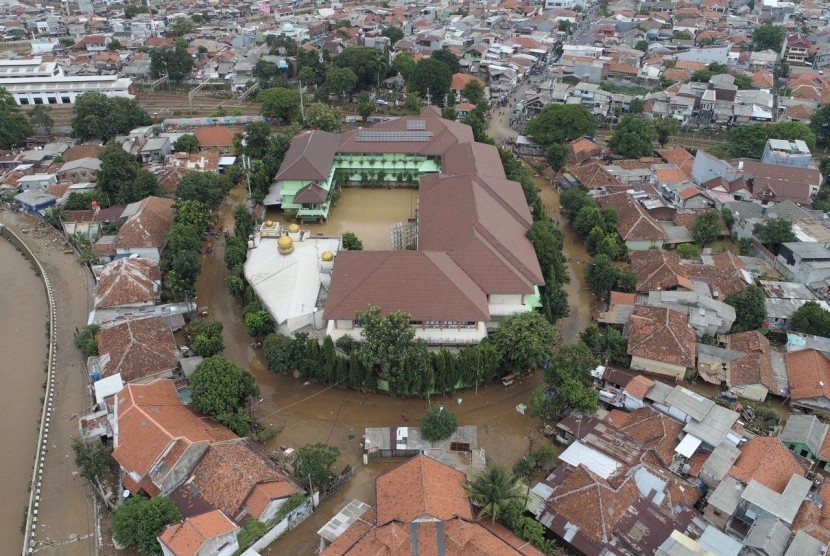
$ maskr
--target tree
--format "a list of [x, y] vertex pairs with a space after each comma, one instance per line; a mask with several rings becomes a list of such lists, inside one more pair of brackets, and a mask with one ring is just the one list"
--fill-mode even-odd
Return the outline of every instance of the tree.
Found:
[[46, 105], [36, 105], [29, 111], [28, 115], [29, 121], [34, 128], [43, 130], [49, 136], [54, 125], [54, 122], [51, 116], [52, 108]]
[[830, 129], [830, 104], [826, 104], [816, 111], [811, 118], [810, 123], [810, 127], [822, 145], [827, 145], [828, 141], [828, 129]]
[[[279, 74], [279, 68], [276, 63], [268, 61], [269, 60], [260, 59], [255, 65], [252, 71], [252, 76], [257, 79], [262, 89], [266, 89], [272, 87]], [[311, 80], [303, 80], [301, 75], [300, 79], [308, 84], [314, 84], [314, 77], [311, 77]], [[304, 68], [312, 72], [312, 76], [314, 71], [309, 68]]]
[[509, 316], [501, 321], [497, 329], [491, 334], [492, 342], [501, 358], [504, 369], [508, 372], [515, 372], [529, 366], [542, 364], [549, 356], [556, 340], [556, 331], [553, 325], [538, 312], [527, 312]]
[[29, 120], [21, 111], [14, 98], [5, 88], [0, 87], [0, 147], [5, 149], [18, 146], [22, 143], [25, 138], [32, 134], [32, 127]]
[[664, 116], [662, 117], [656, 117], [652, 120], [652, 124], [657, 135], [657, 140], [661, 147], [664, 147], [668, 141], [669, 137], [678, 133], [680, 129], [680, 125], [678, 120], [671, 116]]
[[564, 19], [559, 21], [558, 26], [558, 31], [561, 32], [566, 33], [566, 34], [570, 32], [572, 25], [571, 21], [566, 19]]
[[404, 38], [404, 32], [399, 28], [390, 26], [383, 29], [381, 35], [390, 39], [390, 46], [394, 46], [397, 41]]
[[546, 162], [554, 171], [558, 171], [564, 166], [567, 159], [567, 149], [563, 144], [553, 143], [546, 148]]
[[158, 78], [166, 75], [170, 81], [180, 81], [187, 77], [194, 65], [193, 59], [184, 45], [178, 45], [174, 47], [153, 48], [150, 53], [151, 60], [150, 71], [152, 78]]
[[362, 90], [377, 85], [382, 77], [386, 76], [388, 69], [388, 60], [386, 52], [376, 49], [363, 46], [349, 46], [336, 56], [333, 61], [333, 65], [339, 68], [350, 68], [357, 77], [356, 89]]
[[124, 134], [137, 127], [151, 124], [152, 120], [134, 99], [118, 97], [108, 97], [104, 94], [91, 92], [78, 96], [73, 106], [73, 118], [71, 123], [72, 135], [83, 141], [95, 138], [101, 139], [106, 141], [118, 134]]
[[248, 334], [252, 337], [257, 338], [261, 338], [273, 332], [274, 330], [274, 323], [266, 309], [260, 309], [255, 311], [246, 313], [243, 320]]
[[628, 158], [638, 158], [652, 155], [654, 148], [653, 144], [657, 136], [654, 128], [645, 121], [633, 115], [625, 115], [615, 127], [613, 134], [608, 144], [611, 149], [615, 154]]
[[649, 45], [649, 41], [644, 39], [640, 39], [635, 45], [634, 48], [643, 52], [647, 52]]
[[209, 207], [214, 207], [231, 188], [233, 185], [227, 175], [210, 172], [190, 172], [180, 181], [175, 193], [175, 197], [180, 201], [193, 200], [198, 201]]
[[360, 346], [360, 355], [364, 365], [370, 368], [378, 366], [385, 377], [394, 375], [412, 347], [414, 338], [414, 331], [410, 325], [410, 315], [399, 311], [383, 315], [378, 307], [371, 306], [356, 315], [356, 321], [360, 321], [362, 329], [361, 334], [363, 341]]
[[260, 390], [251, 374], [223, 357], [216, 355], [205, 359], [197, 366], [190, 378], [194, 409], [203, 414], [213, 417], [222, 422], [223, 418], [238, 412], [243, 409], [251, 397], [259, 395]]
[[762, 289], [753, 284], [742, 291], [727, 296], [724, 301], [735, 308], [736, 318], [733, 324], [732, 332], [740, 332], [759, 328], [763, 323], [767, 315], [765, 303], [765, 295]]
[[348, 231], [343, 233], [341, 240], [343, 248], [348, 250], [355, 251], [359, 251], [363, 250], [363, 245], [360, 239], [353, 233]]
[[589, 265], [586, 274], [586, 280], [591, 291], [601, 299], [606, 299], [611, 290], [615, 288], [619, 279], [619, 270], [613, 266], [610, 258], [607, 255], [602, 254], [595, 256]]
[[73, 341], [74, 345], [78, 349], [87, 357], [98, 355], [98, 346], [96, 336], [100, 329], [98, 325], [93, 324], [87, 326], [82, 329], [74, 336]]
[[426, 98], [428, 93], [434, 104], [443, 105], [445, 99], [450, 92], [453, 74], [447, 65], [438, 59], [432, 57], [430, 58], [424, 58], [418, 61], [410, 77], [409, 86], [410, 91], [419, 93], [422, 98]]
[[357, 108], [357, 112], [362, 118], [363, 122], [367, 122], [369, 117], [375, 111], [375, 104], [368, 92], [362, 92], [358, 97]]
[[160, 194], [161, 190], [154, 174], [141, 168], [135, 157], [127, 152], [117, 142], [109, 142], [100, 155], [101, 165], [96, 173], [97, 181], [97, 188], [114, 204], [126, 204], [142, 200], [148, 196]]
[[586, 108], [580, 105], [566, 105], [552, 104], [543, 109], [541, 113], [527, 124], [527, 134], [540, 144], [547, 145], [554, 143], [563, 143], [585, 135], [594, 135], [596, 128], [596, 119]]
[[685, 243], [677, 246], [676, 250], [679, 257], [687, 260], [696, 259], [700, 257], [701, 253], [701, 249], [699, 246], [692, 243]]
[[774, 25], [770, 20], [766, 20], [760, 26], [756, 27], [752, 34], [751, 41], [753, 51], [772, 50], [777, 53], [781, 51], [782, 44], [787, 35], [786, 31], [783, 27]]
[[407, 111], [411, 114], [417, 114], [421, 111], [419, 110], [424, 106], [424, 102], [420, 94], [416, 92], [411, 92], [406, 95], [404, 102], [404, 106]]
[[266, 117], [284, 120], [289, 123], [299, 117], [300, 99], [299, 91], [292, 89], [276, 87], [258, 92], [258, 100], [262, 103], [261, 110], [261, 114]]
[[752, 76], [745, 74], [739, 74], [734, 76], [734, 82], [739, 90], [746, 90], [751, 89], [752, 85]]
[[330, 66], [326, 72], [325, 82], [322, 87], [326, 94], [334, 94], [342, 97], [354, 91], [358, 81], [357, 75], [351, 68], [347, 67]]
[[98, 480], [100, 476], [113, 467], [114, 461], [111, 456], [111, 448], [101, 442], [94, 441], [86, 442], [80, 439], [76, 439], [72, 441], [72, 446], [75, 457], [74, 461], [80, 472], [81, 476], [94, 483]]
[[245, 204], [239, 204], [234, 207], [233, 215], [234, 219], [234, 235], [246, 240], [254, 232], [255, 226], [255, 220], [253, 215]]
[[597, 393], [592, 387], [592, 378], [590, 372], [601, 363], [584, 342], [580, 341], [572, 345], [561, 346], [554, 350], [550, 364], [545, 370], [545, 382], [554, 388], [556, 392], [553, 403], [558, 410], [571, 407], [585, 413], [593, 413], [597, 407]]
[[695, 218], [694, 224], [693, 235], [695, 242], [702, 247], [705, 247], [717, 240], [721, 236], [722, 225], [721, 216], [719, 212], [713, 210], [699, 213]]
[[198, 140], [194, 134], [184, 134], [175, 140], [172, 146], [174, 152], [183, 152], [192, 153], [198, 151]]
[[756, 223], [753, 229], [753, 236], [770, 249], [773, 253], [777, 255], [780, 248], [781, 244], [796, 241], [796, 237], [792, 227], [792, 222], [784, 219], [770, 219]]
[[244, 128], [244, 138], [245, 144], [244, 149], [244, 153], [254, 159], [261, 159], [265, 157], [270, 146], [271, 132], [271, 128], [266, 122], [251, 122]]
[[196, 29], [195, 23], [189, 17], [177, 17], [172, 23], [169, 30], [171, 35], [175, 37], [182, 37], [182, 36], [194, 33]]
[[512, 472], [505, 466], [494, 464], [487, 472], [480, 475], [470, 483], [465, 484], [465, 490], [475, 505], [480, 508], [479, 513], [479, 518], [490, 515], [493, 524], [497, 520], [505, 509], [512, 504], [524, 504], [525, 497]]
[[453, 413], [441, 406], [437, 408], [433, 408], [427, 411], [420, 423], [420, 429], [421, 437], [430, 442], [437, 442], [449, 438], [454, 434], [458, 427], [456, 418]]
[[641, 114], [644, 110], [644, 103], [642, 99], [638, 97], [636, 97], [631, 100], [629, 107], [629, 113], [634, 114]]
[[297, 478], [303, 480], [310, 479], [313, 486], [321, 489], [326, 487], [331, 481], [333, 476], [332, 467], [341, 453], [338, 448], [321, 443], [307, 444], [298, 449], [297, 453], [297, 457], [294, 463], [294, 473]]
[[582, 187], [576, 187], [563, 191], [560, 195], [560, 206], [570, 220], [575, 218], [584, 206], [596, 206], [596, 201], [591, 197], [586, 189]]
[[824, 337], [830, 337], [830, 313], [824, 309], [815, 301], [808, 301], [796, 310], [790, 318], [790, 325], [791, 329], [797, 332]]
[[192, 346], [194, 351], [199, 355], [203, 357], [209, 357], [219, 354], [224, 348], [222, 333], [223, 325], [221, 321], [196, 321], [190, 325], [195, 335]]
[[452, 75], [460, 71], [460, 65], [458, 56], [457, 56], [447, 48], [443, 48], [433, 52], [432, 51], [431, 58], [443, 62], [449, 69]]
[[461, 92], [462, 96], [468, 100], [471, 104], [478, 105], [481, 101], [486, 101], [484, 88], [479, 81], [475, 79], [471, 79], [464, 87]]
[[201, 271], [201, 266], [198, 255], [195, 251], [179, 251], [169, 256], [165, 281], [176, 299], [181, 300], [193, 294], [195, 290], [195, 283]]
[[705, 70], [698, 70], [693, 73], [690, 80], [694, 82], [704, 83], [708, 83], [715, 74], [711, 71], [707, 69]]
[[305, 118], [302, 125], [307, 129], [316, 129], [334, 133], [338, 133], [342, 131], [342, 114], [340, 109], [318, 102], [310, 105], [305, 111]]
[[154, 498], [146, 498], [142, 496], [134, 496], [118, 505], [112, 513], [112, 531], [114, 539], [122, 546], [135, 546], [142, 555], [150, 556], [161, 555], [162, 551], [157, 539], [165, 527], [179, 520], [181, 516], [179, 511], [171, 499], [162, 495]]

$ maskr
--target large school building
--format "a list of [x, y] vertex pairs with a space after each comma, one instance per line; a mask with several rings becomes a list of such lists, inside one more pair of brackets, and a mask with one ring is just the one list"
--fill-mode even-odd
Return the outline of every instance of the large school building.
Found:
[[31, 105], [44, 104], [49, 105], [74, 103], [77, 97], [88, 92], [97, 92], [109, 96], [134, 97], [135, 87], [132, 80], [114, 75], [66, 76], [60, 66], [54, 62], [44, 62], [41, 57], [23, 60], [0, 60], [0, 85], [9, 91], [19, 105]]

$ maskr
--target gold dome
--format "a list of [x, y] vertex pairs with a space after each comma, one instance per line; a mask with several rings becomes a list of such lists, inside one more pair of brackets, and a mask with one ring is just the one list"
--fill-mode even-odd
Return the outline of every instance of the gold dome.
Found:
[[301, 230], [300, 229], [299, 225], [295, 223], [291, 223], [288, 227], [288, 229], [289, 233], [293, 233], [291, 234], [297, 233]]
[[279, 237], [278, 244], [278, 249], [281, 254], [288, 254], [293, 252], [294, 248], [292, 239], [286, 235]]
[[327, 262], [333, 261], [334, 258], [334, 254], [330, 251], [326, 251], [322, 253], [322, 261]]
[[265, 223], [267, 228], [269, 228], [273, 227], [273, 221], [269, 220], [268, 219]]

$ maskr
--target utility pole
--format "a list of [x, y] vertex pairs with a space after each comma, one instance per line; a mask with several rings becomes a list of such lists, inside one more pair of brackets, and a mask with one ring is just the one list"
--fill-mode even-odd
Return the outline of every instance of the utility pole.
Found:
[[304, 107], [303, 92], [302, 81], [298, 79], [299, 87], [300, 101], [301, 117], [304, 122], [305, 117], [304, 114]]
[[426, 98], [427, 106], [431, 106], [431, 97], [430, 90], [431, 89], [427, 88]]
[[312, 510], [316, 509], [314, 502], [313, 491], [313, 487], [311, 478], [311, 474], [310, 473], [308, 477], [309, 481], [309, 491], [311, 498], [312, 506]]

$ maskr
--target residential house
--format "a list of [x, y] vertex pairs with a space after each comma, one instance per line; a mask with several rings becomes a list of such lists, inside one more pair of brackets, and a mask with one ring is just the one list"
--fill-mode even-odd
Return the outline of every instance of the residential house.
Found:
[[665, 231], [640, 203], [630, 193], [622, 192], [598, 197], [597, 202], [602, 208], [609, 207], [617, 210], [619, 217], [616, 228], [619, 234], [630, 251], [639, 251], [662, 247], [666, 237]]
[[635, 251], [630, 253], [630, 269], [636, 276], [636, 292], [647, 293], [651, 291], [667, 291], [681, 290], [693, 291], [692, 282], [686, 277], [685, 265], [681, 265], [680, 259], [676, 252], [659, 249], [651, 249], [643, 251]]
[[98, 355], [90, 358], [90, 373], [103, 378], [119, 373], [125, 382], [149, 382], [159, 378], [171, 378], [178, 367], [178, 352], [176, 342], [172, 332], [161, 317], [153, 316], [143, 318], [116, 322], [101, 328], [96, 337], [98, 344]]
[[87, 183], [96, 181], [97, 172], [101, 169], [101, 162], [98, 158], [88, 157], [78, 159], [64, 163], [61, 167], [57, 174], [60, 181], [68, 181], [72, 183]]
[[465, 489], [466, 477], [463, 473], [421, 454], [376, 478], [374, 508], [362, 510], [362, 517], [326, 539], [333, 541], [321, 552], [321, 556], [356, 556], [364, 554], [443, 554], [450, 556], [473, 554], [484, 556], [541, 556], [541, 552], [499, 524], [477, 519]]
[[631, 368], [635, 370], [672, 377], [676, 379], [683, 379], [687, 371], [695, 367], [695, 332], [689, 324], [689, 315], [671, 309], [643, 306], [637, 306], [634, 311], [628, 325], [628, 346], [627, 353], [632, 356]]
[[219, 510], [213, 510], [191, 518], [184, 519], [166, 527], [158, 539], [164, 556], [230, 556], [236, 553], [239, 548], [237, 537], [240, 527], [233, 522]]
[[794, 140], [794, 141], [775, 139], [768, 139], [760, 162], [767, 164], [773, 164], [803, 168], [808, 168], [813, 164], [812, 155], [806, 143], [802, 140]]
[[28, 190], [19, 194], [14, 197], [15, 201], [20, 205], [23, 210], [41, 218], [43, 217], [47, 209], [57, 204], [58, 198], [44, 191], [36, 190]]
[[602, 149], [597, 143], [590, 139], [583, 137], [571, 141], [567, 145], [567, 164], [569, 167], [578, 166], [582, 164], [601, 153]]
[[783, 273], [789, 278], [800, 283], [807, 284], [824, 280], [830, 278], [830, 250], [824, 244], [815, 242], [788, 242], [781, 245], [775, 261], [775, 268]]
[[166, 242], [166, 237], [172, 225], [174, 216], [173, 200], [156, 197], [149, 197], [141, 201], [129, 205], [121, 216], [127, 219], [121, 226], [117, 234], [108, 247], [110, 257], [136, 255], [154, 261], [159, 261]]
[[689, 324], [695, 331], [698, 337], [711, 336], [728, 333], [736, 317], [734, 307], [698, 291], [658, 291], [649, 291], [647, 298], [642, 300], [644, 304], [656, 307], [664, 307], [688, 314]]
[[726, 380], [727, 386], [741, 397], [757, 401], [764, 401], [769, 392], [780, 395], [784, 394], [777, 385], [772, 363], [769, 340], [757, 331], [753, 330], [727, 336], [727, 348], [734, 351], [745, 353], [742, 357], [729, 362]]
[[790, 414], [785, 426], [779, 435], [781, 442], [797, 455], [804, 457], [815, 463], [818, 467], [822, 467], [826, 470], [830, 470], [830, 431], [830, 425], [821, 421], [816, 415], [796, 414]]
[[18, 190], [22, 192], [33, 191], [46, 192], [48, 188], [58, 182], [58, 176], [55, 174], [30, 174], [28, 175], [23, 175], [17, 179]]
[[808, 59], [812, 45], [807, 37], [799, 32], [788, 36], [785, 43], [783, 56], [787, 64], [798, 66], [810, 66]]
[[[818, 542], [810, 544], [823, 546], [824, 550], [817, 553], [822, 556], [827, 553], [827, 545], [830, 545], [830, 503], [825, 502], [830, 499], [830, 484], [826, 481], [817, 489], [816, 497], [804, 501], [797, 515], [792, 529], [798, 531], [796, 538], [802, 533], [808, 535]], [[811, 554], [805, 551], [792, 553], [788, 552], [786, 556], [796, 556], [802, 554]]]
[[789, 382], [789, 388], [790, 404], [807, 410], [830, 411], [830, 362], [824, 354], [814, 349], [804, 349], [788, 352], [785, 356], [785, 360]]
[[98, 278], [93, 303], [95, 308], [138, 307], [154, 305], [159, 295], [161, 277], [158, 262], [134, 257], [128, 257], [116, 260], [104, 266]]
[[198, 143], [198, 147], [200, 151], [212, 149], [218, 149], [222, 155], [231, 155], [234, 151], [234, 138], [239, 131], [233, 128], [221, 126], [204, 126], [197, 129], [195, 135]]
[[746, 159], [739, 159], [737, 167], [750, 181], [753, 197], [757, 200], [764, 202], [789, 200], [795, 203], [809, 206], [821, 185], [822, 177], [818, 169], [768, 164], [756, 160]]
[[141, 147], [140, 154], [142, 160], [145, 164], [156, 163], [162, 163], [167, 155], [171, 154], [172, 150], [171, 142], [169, 137], [161, 136], [151, 138]]

